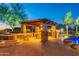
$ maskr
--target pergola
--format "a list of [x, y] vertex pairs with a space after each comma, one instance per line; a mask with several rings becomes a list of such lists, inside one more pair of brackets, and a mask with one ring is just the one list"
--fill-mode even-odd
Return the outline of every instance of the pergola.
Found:
[[56, 38], [56, 24], [58, 24], [45, 18], [44, 19], [40, 19], [32, 20], [26, 20], [21, 22], [21, 31], [22, 33], [26, 33], [27, 35], [28, 31], [28, 27], [31, 26], [33, 30], [34, 29], [36, 30], [34, 31], [30, 31], [35, 33], [39, 35], [37, 36], [42, 40], [40, 41], [44, 42], [48, 41], [48, 26], [51, 26], [52, 34], [52, 38]]

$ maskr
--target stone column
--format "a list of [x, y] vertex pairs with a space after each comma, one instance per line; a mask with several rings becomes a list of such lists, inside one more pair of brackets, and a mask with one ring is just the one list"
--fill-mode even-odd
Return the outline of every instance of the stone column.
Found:
[[43, 43], [47, 41], [48, 41], [48, 33], [47, 26], [48, 25], [45, 24], [41, 25], [41, 42], [43, 42]]
[[60, 30], [56, 30], [57, 34], [57, 39], [59, 39], [60, 34]]
[[26, 24], [23, 24], [22, 23], [21, 28], [22, 33], [26, 33]]
[[31, 31], [32, 29], [31, 36], [32, 37], [34, 37], [34, 32], [33, 31], [35, 27], [32, 25]]
[[57, 38], [56, 31], [56, 26], [52, 26], [51, 28], [52, 32], [52, 38]]
[[38, 26], [36, 26], [35, 29], [35, 33], [36, 39], [41, 39], [40, 34], [40, 30]]

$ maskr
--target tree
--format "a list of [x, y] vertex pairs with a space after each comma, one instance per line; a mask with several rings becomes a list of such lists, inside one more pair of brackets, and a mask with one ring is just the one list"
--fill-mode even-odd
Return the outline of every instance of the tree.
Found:
[[16, 4], [18, 3], [14, 4], [0, 4], [0, 20], [5, 22], [6, 24], [10, 25], [10, 26], [13, 30], [15, 26], [19, 24], [20, 21], [26, 19], [26, 15], [27, 16], [24, 11], [24, 8], [22, 4]]
[[79, 15], [78, 17], [74, 22], [74, 23], [76, 27], [76, 34], [78, 32], [79, 20]]
[[68, 36], [68, 28], [70, 24], [72, 24], [71, 12], [67, 12], [66, 15], [65, 19], [64, 17], [64, 21], [66, 24], [66, 33]]

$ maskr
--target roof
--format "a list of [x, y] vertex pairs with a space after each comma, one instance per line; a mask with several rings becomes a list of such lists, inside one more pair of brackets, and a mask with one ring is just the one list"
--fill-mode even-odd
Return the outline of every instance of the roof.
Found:
[[40, 19], [30, 20], [25, 20], [20, 23], [22, 24], [26, 23], [27, 24], [37, 24], [35, 25], [44, 23], [47, 24], [55, 24], [53, 25], [57, 24], [57, 23], [48, 19], [44, 18]]

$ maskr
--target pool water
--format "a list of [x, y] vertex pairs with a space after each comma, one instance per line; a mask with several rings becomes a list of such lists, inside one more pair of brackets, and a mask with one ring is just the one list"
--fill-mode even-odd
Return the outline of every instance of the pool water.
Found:
[[79, 37], [77, 38], [70, 38], [66, 39], [71, 41], [75, 44], [79, 44]]

